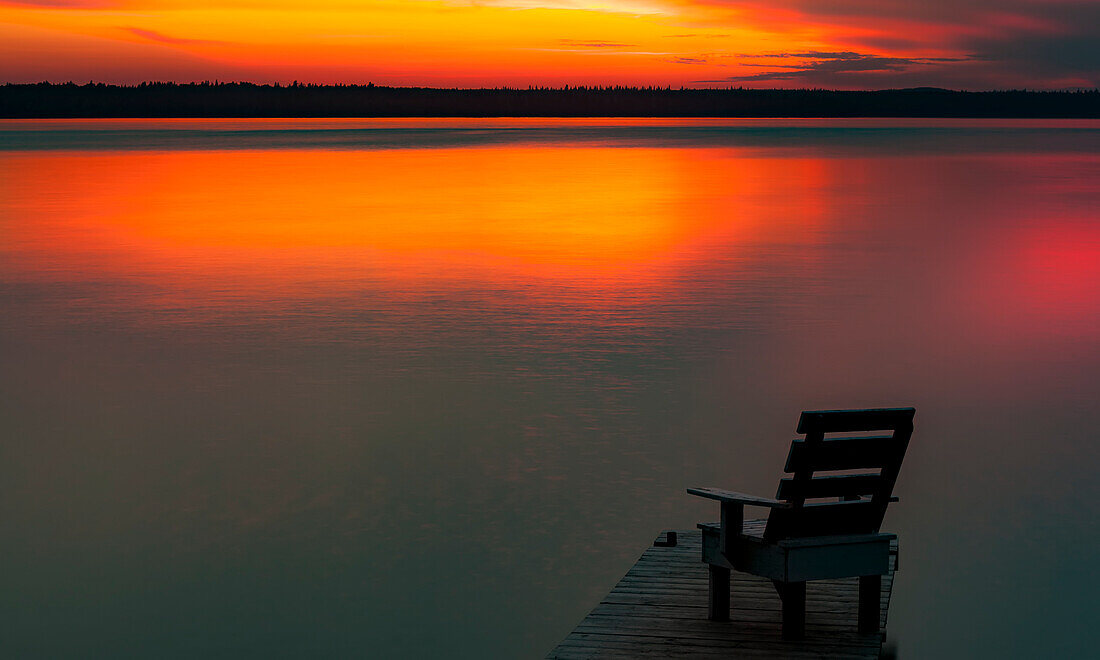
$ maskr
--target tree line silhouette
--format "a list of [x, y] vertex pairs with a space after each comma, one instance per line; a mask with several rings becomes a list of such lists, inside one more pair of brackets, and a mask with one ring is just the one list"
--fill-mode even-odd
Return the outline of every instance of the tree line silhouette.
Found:
[[458, 89], [339, 84], [257, 84], [245, 82], [210, 82], [194, 83], [150, 82], [131, 86], [94, 83], [45, 83], [0, 85], [0, 118], [115, 117], [493, 117], [497, 116], [798, 117], [873, 117], [1100, 118], [1100, 90], [1060, 91], [955, 91], [936, 88], [920, 88], [867, 91], [841, 91], [822, 89], [693, 89], [662, 87], [588, 86]]

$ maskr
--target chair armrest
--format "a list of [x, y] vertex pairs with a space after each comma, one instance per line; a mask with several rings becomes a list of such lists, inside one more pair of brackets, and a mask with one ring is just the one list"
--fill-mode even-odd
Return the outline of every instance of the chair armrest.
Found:
[[714, 488], [704, 487], [706, 488], [688, 488], [687, 493], [694, 495], [715, 500], [725, 503], [781, 509], [791, 508], [789, 503], [770, 498], [765, 498]]

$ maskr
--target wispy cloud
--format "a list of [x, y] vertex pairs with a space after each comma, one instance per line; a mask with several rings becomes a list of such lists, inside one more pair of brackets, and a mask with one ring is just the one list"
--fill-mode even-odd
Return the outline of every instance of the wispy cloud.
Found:
[[739, 54], [738, 57], [745, 58], [789, 58], [812, 59], [856, 59], [865, 56], [859, 53], [850, 51], [834, 52], [812, 51], [804, 52], [777, 52], [765, 53]]
[[215, 40], [198, 39], [175, 37], [158, 32], [141, 28], [133, 27], [123, 27], [124, 30], [142, 38], [152, 41], [175, 45], [223, 45], [231, 42]]
[[558, 39], [559, 47], [531, 47], [527, 50], [554, 52], [564, 52], [596, 54], [610, 56], [630, 56], [634, 57], [649, 56], [667, 57], [676, 54], [669, 52], [659, 52], [640, 50], [639, 44], [594, 40], [564, 39]]
[[637, 44], [610, 42], [604, 41], [590, 41], [570, 39], [558, 39], [559, 43], [574, 48], [625, 48], [636, 47]]
[[113, 0], [3, 0], [0, 4], [55, 8], [60, 9], [96, 9], [117, 7], [119, 3]]
[[552, 9], [594, 11], [618, 13], [637, 15], [656, 14], [664, 14], [668, 12], [668, 8], [659, 0], [477, 0], [476, 4], [522, 9]]
[[696, 65], [701, 64], [705, 64], [709, 61], [703, 57], [686, 57], [680, 56], [664, 60], [665, 61], [676, 64]]
[[789, 59], [811, 60], [795, 64], [763, 63], [742, 63], [746, 66], [774, 68], [779, 70], [743, 76], [733, 76], [722, 80], [729, 82], [775, 81], [806, 79], [809, 80], [837, 74], [857, 74], [873, 72], [901, 72], [916, 67], [938, 64], [967, 61], [973, 58], [952, 58], [940, 57], [918, 58], [887, 57], [850, 51], [806, 51], [802, 52], [749, 54], [739, 57], [750, 59], [763, 58], [784, 60]]

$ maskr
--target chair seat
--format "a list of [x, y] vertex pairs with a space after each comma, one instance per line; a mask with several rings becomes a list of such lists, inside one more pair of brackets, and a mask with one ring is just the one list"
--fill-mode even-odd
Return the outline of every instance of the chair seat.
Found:
[[703, 531], [703, 561], [713, 565], [737, 570], [783, 582], [796, 582], [873, 575], [886, 575], [889, 571], [890, 544], [898, 536], [886, 533], [806, 537], [767, 541], [762, 537], [766, 520], [749, 520], [744, 523], [741, 533], [734, 537], [730, 551], [724, 554], [720, 547], [721, 523], [702, 523], [697, 526]]

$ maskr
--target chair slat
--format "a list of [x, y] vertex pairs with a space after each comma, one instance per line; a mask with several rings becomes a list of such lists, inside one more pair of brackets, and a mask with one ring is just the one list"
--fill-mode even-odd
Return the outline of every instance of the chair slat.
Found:
[[880, 468], [900, 463], [907, 445], [908, 437], [898, 438], [891, 436], [868, 436], [864, 437], [826, 439], [815, 442], [796, 440], [792, 442], [784, 470], [788, 473], [823, 470], [827, 471], [836, 470]]
[[880, 474], [856, 474], [852, 475], [817, 477], [803, 481], [787, 478], [781, 479], [776, 498], [782, 500], [871, 495], [883, 489], [885, 484]]
[[878, 409], [816, 411], [805, 411], [801, 414], [796, 433], [804, 434], [817, 432], [822, 433], [842, 433], [884, 430], [892, 430], [912, 422], [915, 412], [915, 408], [882, 408]]

